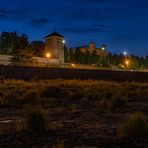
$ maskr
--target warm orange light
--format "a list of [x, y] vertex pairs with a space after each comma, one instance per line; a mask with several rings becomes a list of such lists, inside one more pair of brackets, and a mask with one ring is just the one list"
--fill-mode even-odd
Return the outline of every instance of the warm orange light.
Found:
[[128, 66], [129, 65], [129, 61], [127, 60], [126, 59], [125, 64]]
[[76, 68], [75, 64], [71, 64], [72, 67], [75, 68]]
[[50, 58], [51, 56], [51, 54], [50, 53], [46, 53], [46, 58]]

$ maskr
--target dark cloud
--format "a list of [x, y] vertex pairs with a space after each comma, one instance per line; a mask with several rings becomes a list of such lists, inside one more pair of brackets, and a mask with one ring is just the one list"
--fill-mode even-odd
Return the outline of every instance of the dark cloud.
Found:
[[106, 33], [111, 31], [105, 28], [99, 27], [70, 27], [72, 28], [68, 27], [63, 29], [65, 30], [64, 31], [68, 33], [69, 31], [69, 33], [78, 34], [86, 34], [99, 33], [106, 32]]
[[0, 19], [6, 19], [8, 17], [4, 14], [0, 14]]
[[96, 4], [104, 2], [107, 2], [109, 0], [75, 0], [72, 2], [75, 2], [79, 4]]
[[107, 28], [107, 25], [103, 24], [94, 23], [96, 24], [91, 24], [92, 27], [96, 27], [103, 28]]
[[9, 14], [8, 10], [7, 10], [0, 8], [0, 19], [4, 19], [7, 18], [8, 12]]
[[31, 21], [31, 25], [34, 26], [38, 26], [50, 23], [51, 22], [53, 22], [53, 20], [42, 18], [40, 19], [33, 19], [35, 20]]
[[0, 8], [0, 14], [5, 13], [9, 12], [8, 11], [4, 9]]

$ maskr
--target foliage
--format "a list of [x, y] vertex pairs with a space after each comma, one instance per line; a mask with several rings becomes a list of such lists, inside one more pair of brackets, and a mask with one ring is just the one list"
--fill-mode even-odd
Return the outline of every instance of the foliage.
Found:
[[46, 111], [40, 107], [38, 106], [31, 106], [27, 108], [26, 107], [24, 114], [25, 114], [26, 126], [27, 130], [30, 132], [42, 132], [46, 130], [47, 119], [46, 116]]
[[29, 65], [35, 65], [39, 64], [39, 63], [38, 59], [33, 56], [33, 52], [28, 49], [24, 49], [26, 50], [18, 50], [13, 56], [10, 60], [10, 62], [14, 65], [22, 65], [20, 66]]
[[24, 50], [29, 44], [27, 35], [23, 34], [22, 35], [18, 35], [16, 31], [14, 32], [2, 32], [0, 36], [1, 41], [0, 44], [0, 54], [12, 54], [16, 52], [18, 52], [16, 51], [20, 49]]
[[64, 145], [64, 141], [62, 140], [58, 140], [57, 143], [52, 147], [55, 148], [64, 148], [65, 146]]
[[34, 56], [41, 57], [45, 57], [44, 52], [45, 47], [45, 43], [41, 41], [32, 41], [29, 46], [29, 49], [33, 52]]
[[126, 107], [126, 100], [124, 98], [121, 93], [118, 93], [113, 96], [109, 105], [109, 108], [110, 110], [121, 109], [125, 107]]
[[137, 113], [134, 113], [130, 115], [129, 116], [121, 125], [119, 129], [119, 132], [121, 136], [125, 138], [132, 139], [143, 138], [148, 135], [148, 128], [144, 120], [145, 118], [143, 117], [145, 116], [140, 113], [136, 112]]

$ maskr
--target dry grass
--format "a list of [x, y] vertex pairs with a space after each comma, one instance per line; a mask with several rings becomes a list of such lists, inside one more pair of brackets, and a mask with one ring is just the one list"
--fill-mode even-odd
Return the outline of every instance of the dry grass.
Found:
[[144, 115], [140, 113], [136, 112], [137, 113], [130, 114], [123, 122], [119, 128], [119, 134], [124, 138], [129, 139], [127, 140], [134, 139], [144, 138], [148, 136], [148, 126], [146, 124]]

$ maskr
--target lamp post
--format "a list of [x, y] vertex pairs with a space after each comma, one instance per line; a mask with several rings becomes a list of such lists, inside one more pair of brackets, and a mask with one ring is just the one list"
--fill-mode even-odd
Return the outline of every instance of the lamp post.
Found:
[[127, 52], [125, 50], [123, 53], [124, 57], [125, 65], [127, 68], [129, 64], [129, 61], [127, 59]]
[[125, 64], [128, 69], [129, 64], [129, 60], [126, 60], [125, 63]]
[[125, 50], [123, 53], [125, 57], [127, 56], [127, 52]]
[[[69, 47], [67, 47], [68, 51], [68, 64], [69, 62]], [[62, 41], [65, 46], [66, 41], [64, 40]]]
[[50, 53], [46, 53], [47, 65], [48, 67], [48, 60], [51, 56], [51, 54]]

